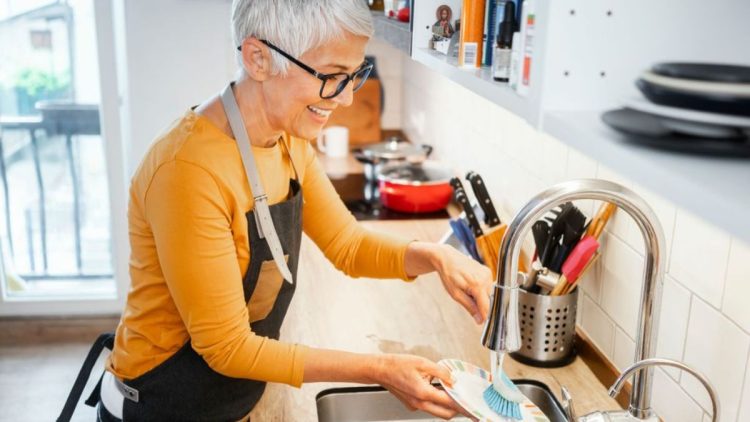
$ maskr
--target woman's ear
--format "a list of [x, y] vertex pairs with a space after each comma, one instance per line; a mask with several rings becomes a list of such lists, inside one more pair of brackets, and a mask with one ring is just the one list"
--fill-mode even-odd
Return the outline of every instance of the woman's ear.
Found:
[[271, 76], [271, 67], [272, 59], [270, 50], [267, 46], [257, 39], [252, 37], [248, 37], [243, 40], [241, 50], [242, 64], [248, 76], [257, 81], [264, 81]]

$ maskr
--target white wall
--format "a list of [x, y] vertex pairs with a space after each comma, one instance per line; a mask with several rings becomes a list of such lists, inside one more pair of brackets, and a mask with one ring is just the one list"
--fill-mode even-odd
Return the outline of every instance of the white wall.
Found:
[[190, 107], [219, 92], [232, 77], [235, 69], [230, 27], [230, 1], [175, 0], [141, 1], [118, 0], [118, 46], [124, 49], [124, 54], [120, 54], [118, 72], [121, 83], [122, 113], [127, 159], [128, 174], [132, 174], [155, 137], [174, 120], [182, 116]]
[[[557, 140], [537, 131], [509, 112], [473, 94], [393, 49], [380, 52], [403, 58], [403, 128], [412, 141], [435, 145], [435, 156], [462, 171], [473, 170], [482, 173], [506, 222], [531, 197], [549, 185], [572, 178], [591, 177], [609, 179], [627, 186], [643, 197], [655, 211], [665, 232], [667, 247], [667, 274], [664, 287], [657, 355], [683, 361], [705, 373], [717, 388], [721, 401], [722, 421], [750, 421], [750, 379], [747, 375], [750, 346], [750, 246], [738, 239], [626, 179]], [[643, 268], [643, 244], [635, 224], [625, 214], [616, 214], [602, 239], [604, 252], [595, 269], [584, 281], [578, 318], [583, 329], [620, 370], [634, 361], [634, 342]], [[710, 402], [697, 381], [674, 370], [656, 370], [654, 407], [665, 420], [681, 422], [709, 420]], [[580, 205], [590, 217], [595, 210], [595, 203], [585, 202]]]
[[381, 84], [384, 88], [384, 108], [381, 117], [381, 126], [385, 129], [400, 129], [402, 126], [402, 86], [403, 82], [402, 75], [402, 54], [393, 54], [393, 48], [389, 45], [382, 41], [375, 39], [368, 44], [366, 52], [367, 55], [372, 55], [376, 57], [376, 65]]
[[[124, 141], [126, 148], [128, 174], [132, 174], [155, 137], [175, 119], [180, 117], [188, 108], [219, 92], [234, 75], [236, 66], [230, 28], [231, 1], [161, 0], [155, 2], [119, 0], [117, 5], [118, 45], [124, 52], [118, 59], [121, 89]], [[378, 69], [385, 92], [385, 105], [381, 123], [383, 128], [401, 128], [401, 61], [399, 57], [378, 53], [388, 45], [375, 41], [368, 47], [368, 54], [378, 54]]]

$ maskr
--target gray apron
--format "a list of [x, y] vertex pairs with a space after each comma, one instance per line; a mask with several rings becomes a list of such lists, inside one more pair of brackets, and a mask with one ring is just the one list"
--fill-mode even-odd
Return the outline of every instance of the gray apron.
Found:
[[[212, 370], [201, 356], [196, 353], [189, 342], [157, 367], [134, 379], [126, 380], [118, 386], [125, 397], [122, 420], [219, 421], [237, 421], [246, 417], [263, 395], [266, 383], [253, 380], [227, 377]], [[289, 181], [289, 197], [283, 202], [268, 207], [257, 172], [250, 144], [230, 86], [222, 94], [222, 101], [243, 158], [243, 162], [255, 201], [254, 210], [246, 213], [250, 251], [250, 260], [247, 271], [242, 281], [245, 301], [249, 302], [260, 280], [261, 266], [264, 261], [274, 261], [287, 282], [282, 282], [278, 295], [268, 315], [263, 319], [250, 323], [248, 328], [258, 335], [278, 340], [281, 326], [295, 291], [295, 283], [302, 229], [302, 194], [297, 172], [294, 168], [295, 178]], [[90, 352], [79, 376], [83, 381], [76, 396], [76, 388], [80, 383], [78, 379], [59, 420], [69, 420], [93, 365], [89, 358], [95, 361], [98, 354], [94, 349], [102, 342], [103, 335]], [[99, 402], [98, 416], [101, 421], [114, 419]], [[99, 385], [86, 404], [96, 405], [99, 401]], [[111, 350], [112, 339], [106, 340]], [[282, 141], [282, 147], [289, 153]]]

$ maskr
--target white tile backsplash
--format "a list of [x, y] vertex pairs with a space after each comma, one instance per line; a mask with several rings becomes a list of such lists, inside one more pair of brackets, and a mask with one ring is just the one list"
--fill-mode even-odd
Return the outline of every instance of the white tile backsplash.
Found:
[[723, 294], [730, 242], [730, 236], [722, 230], [709, 224], [690, 213], [680, 209], [676, 214], [675, 230], [669, 269], [669, 273], [691, 290], [709, 302], [712, 306], [720, 308]]
[[615, 336], [613, 360], [616, 367], [621, 371], [622, 371], [635, 362], [635, 343], [620, 327], [616, 327], [615, 332]]
[[[629, 215], [618, 209], [612, 216], [606, 227], [607, 232], [615, 235], [625, 241], [628, 239], [628, 233], [636, 229], [635, 223]], [[632, 182], [621, 175], [615, 172], [606, 166], [600, 164], [598, 167], [597, 178], [610, 181], [621, 185], [627, 188], [631, 188]]]
[[745, 374], [743, 391], [741, 399], [741, 405], [740, 405], [738, 421], [750, 421], [750, 362], [748, 362], [748, 368]]
[[733, 238], [731, 245], [724, 297], [722, 308], [724, 313], [738, 324], [746, 331], [750, 331], [750, 313], [748, 310], [750, 303], [750, 246], [738, 239]]
[[[660, 317], [660, 324], [658, 334], [656, 356], [682, 361], [683, 357], [690, 307], [691, 295], [689, 291], [667, 275], [664, 281]], [[682, 372], [675, 368], [665, 368], [671, 377], [679, 382]]]
[[[716, 388], [721, 402], [722, 420], [735, 421], [738, 413], [740, 401], [750, 345], [750, 337], [726, 317], [702, 300], [695, 298], [692, 303], [685, 350], [684, 362], [694, 368], [704, 373]], [[702, 384], [687, 374], [683, 374], [680, 383], [687, 392], [706, 410], [710, 410], [710, 400]]]
[[[412, 141], [432, 143], [439, 158], [459, 167], [472, 166], [486, 172], [491, 193], [501, 215], [510, 217], [542, 189], [562, 179], [597, 177], [610, 180], [632, 189], [650, 205], [659, 219], [665, 235], [668, 276], [665, 281], [656, 355], [686, 361], [704, 372], [720, 390], [725, 411], [721, 421], [750, 421], [750, 381], [743, 382], [746, 375], [750, 326], [750, 306], [745, 305], [745, 298], [750, 298], [750, 258], [747, 243], [742, 243], [720, 230], [586, 156], [585, 151], [577, 151], [536, 131], [515, 115], [480, 98], [418, 63], [405, 59], [403, 65], [402, 125]], [[595, 272], [583, 280], [578, 319], [581, 327], [616, 365], [622, 367], [630, 357], [641, 288], [644, 247], [637, 226], [624, 212], [618, 210], [600, 240], [605, 254]], [[674, 369], [665, 369], [657, 378], [655, 389], [657, 408], [666, 421], [699, 421], [708, 404], [699, 385]], [[591, 201], [581, 201], [579, 206], [591, 217], [599, 205]], [[461, 162], [448, 151], [456, 151], [456, 143], [463, 152]], [[740, 397], [743, 405], [737, 419]]]
[[381, 127], [385, 129], [397, 129], [402, 127], [402, 111], [401, 107], [402, 103], [401, 94], [402, 96], [401, 78], [387, 77], [380, 79], [384, 89], [384, 103], [383, 112], [381, 116]]
[[594, 302], [588, 296], [584, 295], [581, 320], [583, 329], [586, 331], [594, 343], [608, 356], [612, 356], [614, 344], [614, 323], [610, 320], [602, 309]]
[[603, 246], [602, 291], [600, 304], [620, 327], [632, 338], [636, 338], [640, 293], [642, 286], [643, 260], [636, 252], [621, 240], [615, 237], [609, 237], [605, 248]]
[[[646, 203], [652, 208], [663, 230], [665, 243], [665, 269], [668, 269], [669, 258], [674, 231], [674, 227], [676, 215], [676, 208], [674, 204], [667, 200], [655, 194], [651, 191], [635, 183], [632, 187], [635, 193], [643, 198]], [[627, 234], [626, 242], [640, 254], [644, 256], [645, 244], [643, 236], [634, 222]]]
[[603, 260], [600, 255], [585, 274], [582, 275], [577, 284], [597, 303], [600, 303], [601, 299], [601, 293], [603, 281], [601, 274], [603, 265], [602, 264]]
[[680, 386], [660, 369], [654, 371], [654, 377], [652, 401], [652, 406], [658, 415], [665, 422], [703, 422], [704, 411]]

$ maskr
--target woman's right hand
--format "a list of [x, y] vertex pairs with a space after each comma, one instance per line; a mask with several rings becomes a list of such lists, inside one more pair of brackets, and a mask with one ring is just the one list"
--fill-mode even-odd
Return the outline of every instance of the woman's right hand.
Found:
[[460, 407], [454, 402], [446, 392], [433, 386], [431, 382], [433, 378], [439, 379], [448, 385], [452, 385], [453, 381], [449, 370], [428, 359], [412, 355], [398, 354], [378, 355], [379, 363], [375, 376], [376, 381], [392, 393], [411, 410], [421, 410], [441, 418], [450, 419], [461, 411]]

